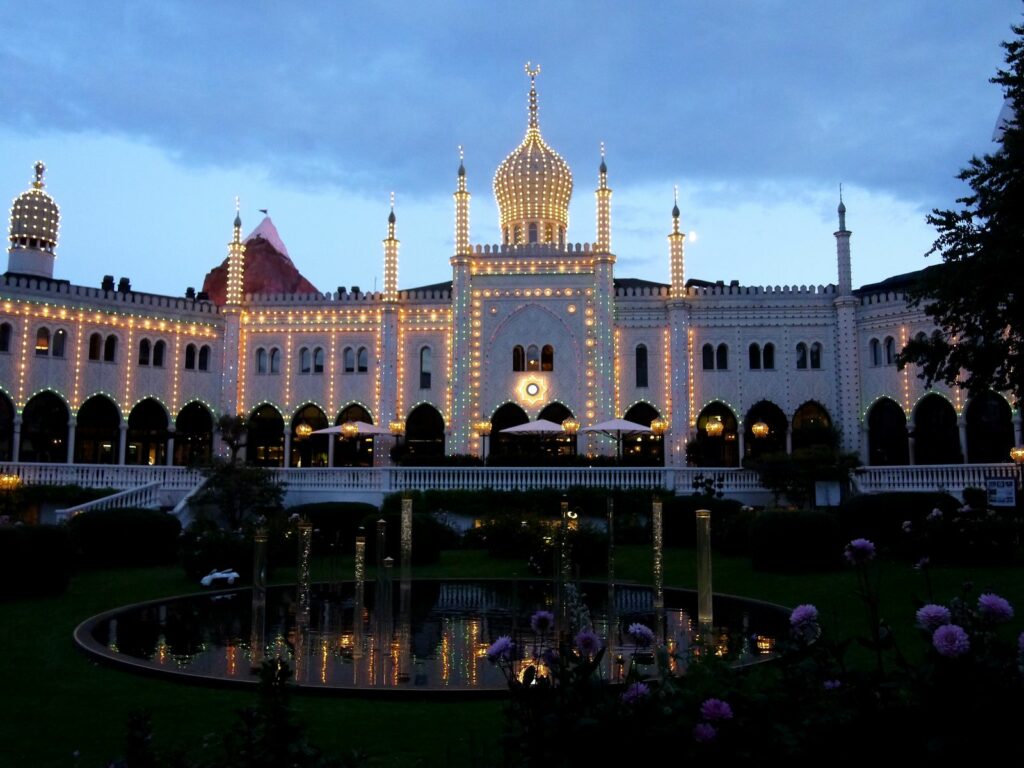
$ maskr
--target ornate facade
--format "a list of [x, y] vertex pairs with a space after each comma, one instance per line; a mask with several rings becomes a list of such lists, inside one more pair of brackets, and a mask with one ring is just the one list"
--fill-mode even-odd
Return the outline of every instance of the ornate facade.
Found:
[[[568, 209], [574, 181], [567, 163], [542, 139], [533, 69], [526, 135], [493, 176], [503, 243], [483, 246], [470, 241], [470, 179], [460, 159], [455, 188], [455, 252], [450, 256], [451, 282], [400, 290], [398, 222], [392, 205], [383, 242], [384, 285], [381, 292], [310, 292], [296, 270], [291, 289], [251, 293], [257, 252], [292, 263], [269, 217], [244, 239], [237, 214], [225, 264], [207, 276], [207, 291], [181, 298], [141, 292], [107, 277], [100, 288], [72, 285], [53, 274], [60, 211], [45, 189], [41, 162], [31, 188], [15, 200], [11, 213], [8, 271], [0, 283], [0, 461], [184, 464], [205, 459], [218, 449], [214, 425], [222, 413], [250, 417], [249, 459], [270, 465], [305, 466], [384, 463], [393, 444], [417, 456], [489, 453], [492, 459], [522, 450], [502, 429], [539, 418], [585, 426], [619, 417], [665, 429], [664, 435], [626, 440], [624, 461], [735, 467], [743, 456], [794, 448], [834, 436], [870, 464], [1005, 462], [1010, 445], [1021, 443], [1021, 413], [996, 392], [968, 400], [956, 389], [925, 390], [913, 370], [897, 370], [894, 356], [911, 335], [936, 332], [921, 310], [908, 307], [903, 294], [912, 274], [854, 290], [845, 206], [840, 202], [835, 240], [837, 283], [825, 286], [752, 286], [686, 280], [684, 235], [678, 203], [667, 218], [669, 285], [615, 276], [612, 193], [603, 150], [594, 188], [597, 227], [591, 242], [570, 241]], [[603, 435], [582, 433], [545, 442], [545, 451], [615, 454], [616, 443]], [[351, 420], [378, 424], [395, 434], [374, 440], [310, 435], [310, 431]]]

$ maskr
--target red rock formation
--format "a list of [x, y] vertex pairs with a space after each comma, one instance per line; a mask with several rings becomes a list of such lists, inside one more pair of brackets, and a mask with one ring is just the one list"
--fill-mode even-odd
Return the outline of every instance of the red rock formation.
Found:
[[[266, 216], [258, 227], [244, 240], [246, 247], [243, 291], [247, 294], [266, 293], [309, 293], [318, 291], [297, 269], [289, 257], [288, 252], [270, 218]], [[227, 258], [206, 275], [202, 290], [208, 294], [210, 300], [218, 304], [224, 304], [226, 297]]]

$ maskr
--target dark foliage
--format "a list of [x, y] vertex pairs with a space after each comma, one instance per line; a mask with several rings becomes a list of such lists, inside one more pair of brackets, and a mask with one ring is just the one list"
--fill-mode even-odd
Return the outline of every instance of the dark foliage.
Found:
[[86, 567], [139, 567], [172, 564], [177, 561], [181, 524], [176, 517], [163, 511], [139, 508], [116, 509], [89, 511], [72, 517], [67, 526], [79, 563]]
[[805, 511], [787, 511], [765, 512], [757, 516], [751, 524], [750, 539], [752, 565], [757, 570], [785, 573], [801, 573], [834, 569], [842, 563], [839, 555], [841, 538], [836, 514], [829, 512]]
[[[412, 565], [429, 565], [439, 563], [441, 550], [456, 548], [459, 543], [459, 536], [456, 531], [430, 514], [414, 512], [412, 522]], [[362, 520], [366, 538], [366, 555], [368, 564], [375, 562], [377, 557], [377, 521], [383, 519], [385, 523], [385, 557], [393, 558], [396, 569], [400, 562], [400, 548], [401, 516], [400, 512], [379, 512], [375, 510]]]
[[843, 502], [838, 509], [841, 535], [845, 541], [857, 538], [867, 538], [884, 550], [911, 555], [906, 546], [906, 536], [902, 527], [904, 521], [909, 521], [917, 527], [935, 508], [951, 513], [960, 507], [958, 500], [949, 494], [934, 492], [889, 492], [854, 496]]
[[0, 527], [0, 598], [61, 595], [66, 591], [71, 572], [73, 559], [70, 538], [64, 526], [38, 526], [18, 525]]
[[313, 555], [326, 556], [341, 554], [351, 554], [354, 550], [354, 539], [367, 518], [379, 517], [377, 507], [371, 504], [356, 502], [324, 502], [288, 507], [288, 515], [308, 519], [313, 526]]

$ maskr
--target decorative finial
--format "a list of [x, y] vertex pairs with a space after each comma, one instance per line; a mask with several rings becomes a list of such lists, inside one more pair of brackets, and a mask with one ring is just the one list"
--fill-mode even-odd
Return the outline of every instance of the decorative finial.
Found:
[[234, 221], [234, 228], [238, 230], [241, 226], [240, 211], [240, 198], [236, 194], [235, 201], [236, 211], [236, 215]]
[[674, 205], [672, 210], [672, 214], [673, 218], [678, 219], [680, 215], [680, 211], [678, 205], [678, 185], [674, 185]]
[[539, 129], [537, 98], [535, 83], [536, 76], [541, 72], [541, 68], [539, 64], [531, 68], [531, 62], [528, 61], [525, 66], [525, 72], [531, 79], [529, 98], [529, 123], [528, 127], [535, 130]]
[[391, 210], [388, 219], [389, 224], [395, 224], [396, 220], [395, 212], [394, 208], [395, 204], [395, 193], [392, 191], [390, 194], [390, 204]]
[[839, 220], [839, 229], [842, 231], [846, 231], [845, 216], [847, 210], [842, 198], [842, 183], [839, 184], [839, 196], [840, 200], [838, 208]]
[[600, 151], [601, 161], [599, 170], [601, 174], [607, 174], [607, 168], [605, 160], [605, 145], [603, 141], [600, 144]]
[[458, 174], [460, 177], [465, 176], [464, 160], [464, 156], [463, 145], [460, 144], [458, 147], [460, 164], [459, 165]]
[[45, 186], [44, 175], [46, 169], [45, 164], [41, 161], [37, 161], [34, 166], [35, 176], [33, 183], [33, 188], [40, 189]]

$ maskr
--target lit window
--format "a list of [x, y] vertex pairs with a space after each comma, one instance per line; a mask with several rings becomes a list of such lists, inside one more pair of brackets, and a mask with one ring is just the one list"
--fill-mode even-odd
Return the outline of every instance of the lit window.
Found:
[[35, 351], [36, 355], [45, 356], [49, 354], [50, 344], [50, 333], [48, 328], [42, 327], [38, 329], [36, 338]]
[[554, 363], [554, 350], [552, 345], [544, 345], [541, 352], [541, 371], [553, 371]]

